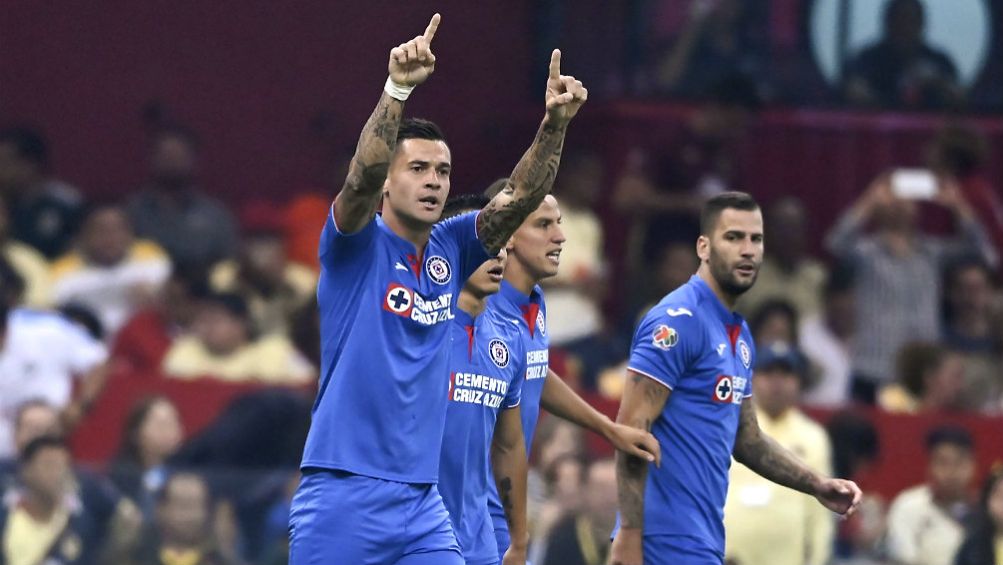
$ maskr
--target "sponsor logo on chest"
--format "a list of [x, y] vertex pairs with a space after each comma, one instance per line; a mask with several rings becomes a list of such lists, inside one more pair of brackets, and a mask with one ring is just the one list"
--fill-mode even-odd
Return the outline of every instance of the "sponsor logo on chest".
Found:
[[715, 379], [712, 394], [714, 402], [726, 404], [734, 404], [738, 405], [742, 404], [747, 381], [746, 377], [724, 375], [720, 375]]
[[527, 368], [525, 380], [531, 380], [540, 379], [546, 377], [548, 373], [549, 363], [549, 352], [546, 348], [527, 352]]
[[494, 409], [500, 407], [509, 387], [509, 383], [503, 379], [474, 373], [456, 372], [450, 376], [449, 400], [456, 402], [480, 405]]
[[383, 310], [411, 320], [419, 324], [429, 326], [450, 320], [454, 317], [451, 311], [452, 293], [443, 294], [431, 300], [424, 298], [419, 294], [411, 289], [399, 283], [391, 283], [387, 288], [383, 301]]

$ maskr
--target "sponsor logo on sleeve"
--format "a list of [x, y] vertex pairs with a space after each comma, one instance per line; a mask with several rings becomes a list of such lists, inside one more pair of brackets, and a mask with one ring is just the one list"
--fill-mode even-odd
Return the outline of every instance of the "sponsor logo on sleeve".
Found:
[[653, 333], [653, 344], [660, 349], [667, 350], [673, 347], [678, 343], [679, 335], [675, 329], [662, 324], [657, 327]]
[[427, 258], [425, 265], [425, 269], [432, 281], [440, 285], [447, 284], [451, 279], [451, 269], [449, 264], [444, 258], [434, 255]]

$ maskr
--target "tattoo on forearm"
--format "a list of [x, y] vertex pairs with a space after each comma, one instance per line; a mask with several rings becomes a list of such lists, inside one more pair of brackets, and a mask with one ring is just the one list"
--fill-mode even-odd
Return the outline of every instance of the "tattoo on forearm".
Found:
[[396, 137], [403, 109], [403, 103], [383, 93], [374, 111], [363, 128], [349, 172], [348, 177], [345, 182], [344, 189], [360, 195], [379, 195], [382, 188], [396, 143]]
[[543, 124], [537, 134], [536, 139], [513, 170], [506, 187], [502, 191], [508, 198], [493, 200], [478, 216], [478, 234], [486, 249], [492, 254], [501, 249], [515, 231], [523, 222], [540, 204], [551, 189], [557, 174], [564, 143], [566, 128]]
[[513, 487], [511, 479], [508, 477], [504, 477], [498, 481], [499, 494], [503, 508], [506, 512], [511, 512], [513, 505], [511, 498], [511, 492]]
[[812, 494], [817, 475], [792, 453], [764, 434], [760, 433], [754, 409], [750, 403], [743, 406], [739, 431], [733, 452], [736, 460], [770, 481], [807, 494]]
[[648, 469], [648, 463], [641, 459], [617, 450], [616, 457], [618, 492], [618, 497], [622, 526], [629, 528], [643, 528], [644, 512], [644, 496], [645, 486]]

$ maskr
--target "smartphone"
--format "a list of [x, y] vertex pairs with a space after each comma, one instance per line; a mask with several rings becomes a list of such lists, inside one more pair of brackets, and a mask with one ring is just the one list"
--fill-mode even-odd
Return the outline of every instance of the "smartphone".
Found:
[[938, 191], [938, 181], [935, 175], [928, 169], [918, 169], [900, 168], [892, 172], [891, 179], [892, 190], [897, 198], [919, 200], [929, 200], [934, 198]]

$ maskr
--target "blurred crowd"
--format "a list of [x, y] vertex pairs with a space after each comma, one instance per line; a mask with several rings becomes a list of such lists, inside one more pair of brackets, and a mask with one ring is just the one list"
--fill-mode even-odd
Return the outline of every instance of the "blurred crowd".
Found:
[[[147, 175], [121, 200], [96, 200], [58, 176], [44, 133], [30, 127], [8, 127], [0, 136], [0, 565], [116, 563], [143, 565], [282, 564], [286, 559], [286, 523], [319, 370], [319, 332], [316, 300], [317, 240], [333, 194], [294, 193], [284, 202], [256, 200], [223, 203], [200, 180], [201, 139], [188, 128], [169, 124], [149, 137]], [[1003, 241], [1003, 203], [986, 167], [989, 144], [977, 127], [951, 120], [929, 140], [924, 160], [936, 189], [922, 198], [903, 187], [891, 161], [826, 231], [823, 249], [810, 244], [818, 205], [790, 195], [764, 203], [767, 254], [756, 285], [738, 304], [757, 341], [754, 399], [763, 430], [820, 470], [851, 478], [867, 475], [882, 451], [872, 414], [1003, 417], [1003, 304], [998, 267]], [[697, 268], [698, 211], [706, 198], [745, 185], [736, 157], [759, 107], [778, 88], [753, 21], [755, 2], [694, 2], [687, 25], [666, 46], [649, 77], [652, 90], [697, 100], [676, 135], [655, 145], [630, 146], [625, 163], [614, 166], [597, 147], [568, 146], [554, 190], [562, 210], [563, 247], [559, 275], [545, 282], [552, 367], [588, 399], [616, 406], [635, 321], [660, 298], [687, 281]], [[956, 425], [937, 425], [910, 449], [928, 479], [888, 498], [870, 492], [856, 518], [839, 523], [806, 496], [777, 487], [735, 463], [726, 511], [729, 562], [733, 565], [827, 564], [986, 565], [1003, 559], [1003, 467], [979, 469], [972, 430]], [[534, 447], [530, 485], [533, 564], [604, 564], [617, 505], [614, 462], [572, 425], [544, 417]], [[871, 108], [960, 109], [969, 98], [949, 57], [924, 41], [924, 6], [914, 0], [887, 1], [881, 40], [851, 58], [839, 96], [850, 104]], [[98, 432], [109, 460], [77, 460], [73, 436], [130, 382], [242, 387], [231, 402], [204, 416], [208, 426], [189, 434], [182, 414], [206, 410], [195, 398], [153, 394], [129, 399], [123, 427]], [[608, 254], [608, 230], [627, 232], [624, 256]]]

